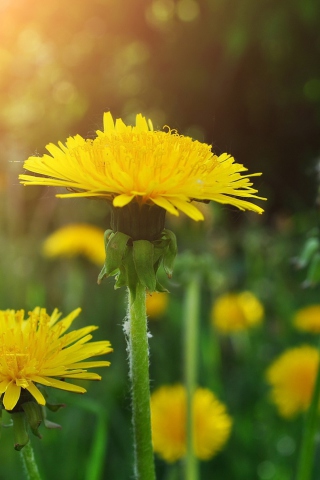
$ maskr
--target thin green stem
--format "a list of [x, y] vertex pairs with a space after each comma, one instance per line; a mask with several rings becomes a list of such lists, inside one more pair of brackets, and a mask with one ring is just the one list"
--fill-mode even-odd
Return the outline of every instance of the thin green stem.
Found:
[[21, 449], [20, 454], [24, 465], [28, 480], [41, 480], [41, 479], [37, 465], [35, 459], [33, 450], [30, 441]]
[[200, 290], [200, 281], [198, 276], [194, 276], [189, 282], [186, 288], [184, 307], [184, 360], [185, 375], [186, 395], [187, 419], [186, 427], [187, 437], [187, 450], [185, 462], [185, 480], [198, 480], [199, 476], [199, 468], [197, 459], [194, 453], [193, 430], [193, 418], [192, 403], [195, 390], [197, 386], [198, 354], [198, 336], [199, 314]]
[[[320, 387], [320, 361], [319, 363], [311, 404], [307, 412], [305, 420], [302, 442], [301, 446], [296, 480], [310, 480], [312, 477], [312, 472], [314, 463], [315, 443], [315, 438], [318, 427], [319, 413]], [[320, 342], [319, 344], [319, 353], [320, 351]]]
[[146, 311], [146, 292], [145, 287], [138, 282], [134, 292], [129, 287], [129, 305], [128, 318], [129, 322], [125, 329], [128, 336], [128, 344], [130, 368], [130, 376], [132, 384], [132, 401], [135, 461], [135, 478], [138, 480], [155, 480], [154, 458], [153, 453], [151, 429], [150, 397], [149, 376], [149, 360]]

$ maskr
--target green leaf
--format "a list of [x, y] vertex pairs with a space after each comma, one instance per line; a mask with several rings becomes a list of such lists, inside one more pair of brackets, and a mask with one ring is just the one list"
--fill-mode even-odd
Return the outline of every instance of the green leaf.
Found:
[[311, 260], [313, 255], [316, 253], [319, 248], [319, 239], [315, 237], [310, 237], [306, 242], [303, 248], [301, 255], [298, 257], [297, 261], [297, 265], [299, 268], [303, 268], [307, 266]]
[[307, 274], [307, 284], [312, 285], [313, 285], [317, 284], [320, 280], [320, 253], [316, 253], [313, 257]]

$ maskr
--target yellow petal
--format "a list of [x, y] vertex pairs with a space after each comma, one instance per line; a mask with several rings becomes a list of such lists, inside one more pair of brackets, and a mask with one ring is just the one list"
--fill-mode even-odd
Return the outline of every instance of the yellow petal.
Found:
[[4, 395], [3, 402], [4, 406], [6, 410], [11, 410], [14, 408], [18, 401], [20, 397], [21, 387], [16, 385], [14, 381], [12, 381], [8, 386]]
[[10, 383], [10, 380], [7, 379], [3, 380], [0, 384], [0, 394], [4, 393], [5, 392], [7, 388]]
[[84, 373], [79, 373], [67, 375], [64, 375], [64, 378], [85, 379], [83, 380], [101, 380], [101, 376], [95, 373], [87, 372], [89, 373], [82, 372]]
[[193, 205], [189, 202], [182, 201], [179, 199], [170, 197], [170, 202], [176, 207], [187, 215], [192, 219], [196, 221], [204, 220], [204, 217], [202, 213]]
[[65, 382], [52, 378], [48, 378], [51, 387], [57, 388], [63, 390], [79, 393], [85, 393], [86, 391], [85, 389], [79, 386]]
[[179, 216], [179, 212], [178, 211], [166, 198], [162, 197], [158, 197], [156, 198], [152, 198], [152, 201], [157, 205], [166, 210], [170, 213], [176, 216]]
[[97, 367], [109, 366], [110, 364], [110, 362], [106, 361], [93, 361], [91, 362], [81, 362], [68, 365], [68, 368], [72, 369], [75, 368], [81, 368], [85, 369]]
[[116, 207], [122, 207], [130, 203], [134, 197], [134, 195], [130, 195], [123, 194], [116, 196], [113, 201], [113, 205]]
[[105, 112], [103, 118], [104, 132], [114, 131], [114, 123], [113, 118], [110, 112]]
[[26, 388], [35, 399], [39, 405], [45, 405], [46, 403], [46, 401], [44, 397], [38, 388], [31, 382], [30, 382], [28, 387]]
[[144, 118], [141, 114], [137, 114], [136, 117], [136, 126], [138, 131], [143, 131], [147, 132], [149, 131], [148, 124], [145, 117]]

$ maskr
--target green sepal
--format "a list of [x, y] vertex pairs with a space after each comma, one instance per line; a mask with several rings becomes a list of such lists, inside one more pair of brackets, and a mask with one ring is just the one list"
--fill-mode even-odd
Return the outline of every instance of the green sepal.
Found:
[[107, 277], [106, 269], [105, 264], [104, 264], [100, 273], [99, 273], [97, 281], [98, 285], [100, 285], [103, 279]]
[[169, 278], [171, 278], [173, 273], [173, 269], [174, 263], [177, 253], [177, 243], [175, 234], [171, 231], [166, 229], [164, 229], [163, 234], [164, 232], [164, 237], [169, 240], [168, 246], [163, 256], [163, 263], [164, 269]]
[[58, 424], [50, 421], [46, 419], [44, 419], [44, 426], [49, 429], [60, 429], [62, 428], [61, 425]]
[[120, 267], [119, 271], [116, 277], [116, 282], [114, 288], [117, 289], [127, 285], [127, 278], [126, 271], [124, 267]]
[[28, 432], [27, 434], [27, 429], [26, 416], [24, 412], [15, 412], [17, 413], [12, 413], [11, 415], [13, 422], [14, 444], [14, 446], [15, 450], [19, 451], [28, 443], [29, 439]]
[[[45, 407], [49, 409], [47, 410], [53, 411], [51, 412], [56, 412], [60, 409], [65, 407], [67, 405], [63, 404], [51, 404], [47, 402], [46, 403]], [[44, 410], [44, 407], [43, 408]]]
[[129, 236], [125, 234], [120, 232], [116, 232], [115, 234], [111, 234], [108, 238], [109, 238], [108, 242], [106, 245], [105, 275], [108, 276], [114, 274], [119, 268], [121, 266], [122, 260], [126, 252], [128, 242], [130, 238]]
[[30, 402], [26, 402], [21, 405], [21, 407], [25, 413], [26, 415], [26, 419], [31, 428], [32, 431], [34, 435], [40, 438], [42, 438], [38, 430], [38, 429], [40, 425], [43, 420], [43, 417], [41, 407], [38, 403], [31, 401]]
[[126, 284], [132, 293], [132, 298], [134, 302], [135, 297], [136, 287], [139, 282], [138, 276], [136, 270], [134, 261], [133, 256], [133, 248], [129, 247], [126, 252], [126, 254], [123, 261], [125, 272]]
[[156, 274], [154, 268], [154, 247], [152, 243], [146, 240], [138, 240], [133, 242], [133, 258], [137, 275], [140, 283], [146, 287], [148, 291], [153, 292], [156, 286]]
[[111, 229], [105, 232], [106, 252], [106, 261], [98, 277], [98, 285], [105, 278], [111, 276], [116, 276], [115, 289], [125, 286], [129, 287], [131, 291], [135, 291], [137, 283], [141, 284], [151, 293], [155, 291], [164, 292], [168, 292], [157, 279], [157, 271], [162, 263], [166, 273], [171, 278], [173, 271], [173, 265], [175, 257], [177, 253], [177, 247], [175, 235], [169, 230], [164, 229], [159, 239], [153, 241], [141, 239], [134, 240], [126, 234], [118, 231], [114, 233]]
[[156, 284], [155, 291], [161, 293], [169, 293], [169, 289], [168, 291], [165, 287], [164, 288], [158, 280], [157, 278], [156, 280]]

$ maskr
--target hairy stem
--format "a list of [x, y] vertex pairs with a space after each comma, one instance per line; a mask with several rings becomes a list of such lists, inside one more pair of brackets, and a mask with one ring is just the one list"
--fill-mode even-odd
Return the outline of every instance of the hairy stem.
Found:
[[150, 396], [149, 377], [149, 358], [147, 328], [146, 307], [146, 294], [145, 287], [137, 282], [133, 292], [129, 287], [129, 300], [128, 321], [126, 331], [128, 338], [128, 344], [130, 371], [130, 377], [132, 385], [132, 405], [135, 460], [135, 480], [155, 480], [154, 458], [153, 453], [151, 430]]

